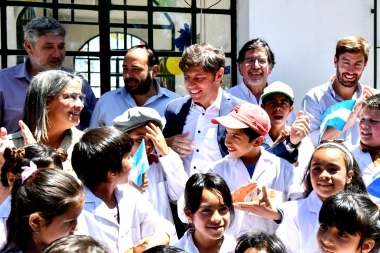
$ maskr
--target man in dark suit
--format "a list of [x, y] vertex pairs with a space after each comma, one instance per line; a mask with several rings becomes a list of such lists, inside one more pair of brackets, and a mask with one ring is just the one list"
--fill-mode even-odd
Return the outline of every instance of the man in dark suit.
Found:
[[[212, 118], [220, 116], [227, 115], [235, 105], [247, 102], [233, 96], [220, 88], [220, 84], [224, 76], [225, 57], [222, 50], [214, 47], [209, 44], [204, 43], [200, 45], [198, 44], [186, 48], [179, 65], [184, 74], [185, 85], [189, 95], [169, 102], [165, 111], [166, 123], [163, 133], [166, 138], [168, 145], [182, 157], [186, 172], [190, 175], [200, 172], [210, 163], [222, 158], [228, 154], [228, 150], [224, 143], [225, 137], [225, 128], [221, 125], [216, 125], [211, 123]], [[297, 160], [298, 152], [297, 148], [299, 143], [292, 143], [286, 140], [267, 150], [287, 160], [292, 163]], [[299, 131], [300, 136], [299, 141], [308, 134], [308, 129], [305, 125], [304, 131]]]

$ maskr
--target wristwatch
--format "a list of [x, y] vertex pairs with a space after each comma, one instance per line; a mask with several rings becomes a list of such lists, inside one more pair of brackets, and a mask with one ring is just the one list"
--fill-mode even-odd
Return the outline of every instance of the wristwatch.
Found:
[[288, 135], [285, 140], [285, 144], [290, 148], [292, 148], [296, 149], [300, 146], [301, 142], [300, 142], [297, 144], [295, 144], [291, 143], [290, 139], [290, 135]]

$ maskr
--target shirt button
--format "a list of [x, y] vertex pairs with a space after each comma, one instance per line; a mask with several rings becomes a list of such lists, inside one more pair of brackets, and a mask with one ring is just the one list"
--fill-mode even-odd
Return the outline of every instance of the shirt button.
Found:
[[197, 149], [196, 152], [199, 152], [199, 149]]
[[202, 113], [202, 115], [205, 115], [205, 113]]
[[196, 169], [196, 166], [194, 166], [193, 169]]
[[198, 129], [198, 133], [201, 133], [200, 129], [199, 131]]

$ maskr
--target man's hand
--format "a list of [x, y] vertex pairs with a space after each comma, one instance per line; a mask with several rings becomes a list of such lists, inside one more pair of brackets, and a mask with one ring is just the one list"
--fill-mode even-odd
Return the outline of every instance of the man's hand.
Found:
[[310, 123], [309, 118], [306, 114], [305, 116], [304, 113], [302, 110], [298, 112], [296, 119], [291, 128], [290, 133], [290, 142], [295, 145], [296, 145], [306, 136], [307, 136], [310, 131]]
[[194, 148], [193, 141], [186, 138], [190, 135], [190, 132], [187, 132], [183, 134], [179, 134], [166, 139], [166, 141], [169, 147], [174, 151], [178, 153], [181, 158], [183, 158], [190, 154], [193, 150]]

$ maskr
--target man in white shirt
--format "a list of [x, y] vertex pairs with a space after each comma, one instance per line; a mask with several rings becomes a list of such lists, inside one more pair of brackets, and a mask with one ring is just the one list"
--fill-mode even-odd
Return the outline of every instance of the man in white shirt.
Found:
[[[185, 49], [179, 65], [184, 74], [186, 89], [190, 95], [182, 98], [176, 99], [168, 103], [165, 113], [166, 123], [163, 133], [169, 146], [183, 158], [184, 167], [189, 176], [195, 173], [202, 172], [207, 165], [225, 156], [229, 153], [224, 143], [225, 137], [225, 128], [221, 125], [216, 125], [211, 123], [211, 119], [220, 116], [227, 115], [236, 105], [246, 103], [246, 102], [235, 97], [222, 90], [220, 86], [224, 73], [225, 57], [223, 51], [205, 43], [200, 45], [193, 45]], [[284, 142], [279, 144], [268, 150], [270, 152], [287, 160], [292, 163], [297, 160], [298, 150], [294, 147], [301, 141], [297, 138], [293, 143]]]
[[[262, 105], [261, 96], [263, 94], [264, 88], [268, 86], [267, 79], [275, 64], [275, 57], [268, 44], [263, 38], [258, 38], [249, 41], [242, 47], [239, 53], [237, 61], [238, 65], [238, 69], [243, 78], [241, 83], [227, 90], [227, 92], [236, 97], [244, 100], [250, 103], [258, 105]], [[295, 119], [295, 115], [293, 111], [287, 118], [287, 125], [292, 125]]]
[[[340, 39], [336, 46], [336, 51], [334, 59], [334, 63], [336, 70], [336, 74], [330, 78], [328, 82], [319, 86], [312, 88], [306, 95], [302, 103], [302, 109], [310, 119], [311, 129], [309, 136], [316, 147], [317, 147], [320, 133], [320, 119], [323, 112], [334, 104], [347, 100], [353, 99], [359, 102], [373, 94], [373, 89], [367, 86], [360, 84], [359, 80], [368, 62], [368, 58], [370, 47], [368, 42], [362, 38], [357, 36], [350, 36]], [[359, 136], [357, 116], [360, 110], [353, 110], [350, 115], [344, 129], [340, 131], [332, 127], [328, 127], [324, 133], [321, 133], [321, 140], [344, 139], [350, 145], [355, 145], [359, 144], [360, 134]]]

